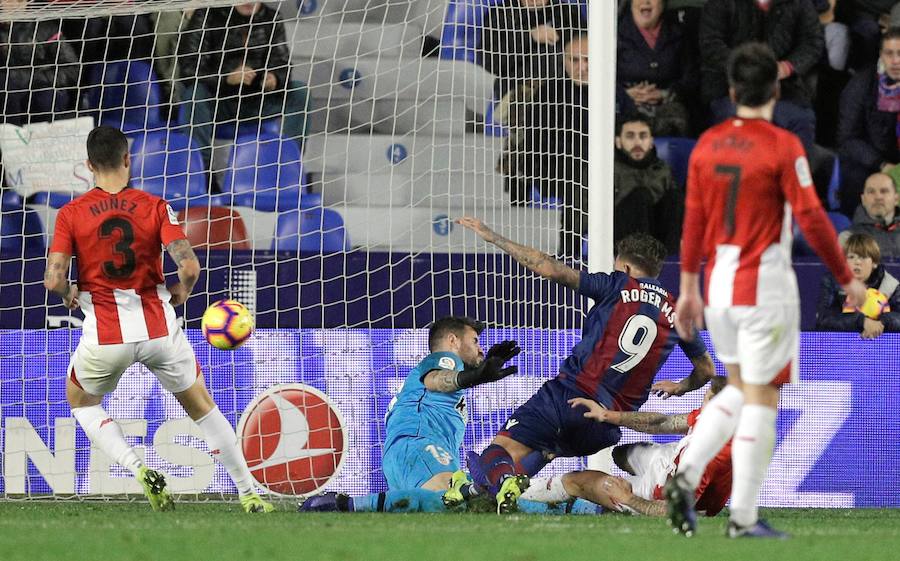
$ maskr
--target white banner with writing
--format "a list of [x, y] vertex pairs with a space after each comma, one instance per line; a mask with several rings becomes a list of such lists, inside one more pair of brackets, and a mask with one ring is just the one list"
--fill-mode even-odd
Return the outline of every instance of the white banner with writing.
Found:
[[81, 193], [87, 191], [93, 185], [93, 176], [84, 163], [87, 158], [86, 145], [87, 136], [94, 127], [93, 117], [80, 118], [30, 124], [23, 127], [7, 124], [0, 124], [0, 149], [7, 185], [24, 197], [40, 191], [60, 191]]

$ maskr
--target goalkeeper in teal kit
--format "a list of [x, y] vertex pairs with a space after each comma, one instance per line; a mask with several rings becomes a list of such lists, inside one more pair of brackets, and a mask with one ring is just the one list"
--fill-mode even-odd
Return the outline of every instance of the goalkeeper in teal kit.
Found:
[[428, 511], [443, 510], [442, 495], [447, 490], [454, 472], [460, 470], [458, 457], [465, 430], [467, 412], [465, 390], [474, 386], [499, 380], [517, 372], [517, 367], [504, 365], [522, 351], [515, 341], [504, 341], [493, 346], [485, 356], [479, 342], [479, 336], [485, 327], [480, 322], [466, 317], [445, 317], [435, 322], [429, 330], [429, 355], [410, 372], [387, 414], [382, 466], [390, 491], [362, 497], [352, 498], [334, 493], [328, 493], [307, 499], [300, 508], [305, 511], [342, 510], [369, 511], [423, 510]]

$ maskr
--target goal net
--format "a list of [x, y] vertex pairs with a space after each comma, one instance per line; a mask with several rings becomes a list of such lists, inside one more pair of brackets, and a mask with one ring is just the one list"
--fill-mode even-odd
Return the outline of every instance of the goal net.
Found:
[[[531, 109], [546, 95], [564, 116], [585, 110], [560, 93], [572, 85], [563, 68], [562, 37], [523, 59], [513, 50], [519, 37], [490, 18], [499, 3], [486, 0], [290, 0], [249, 8], [226, 0], [76, 1], [5, 3], [0, 15], [4, 123], [0, 127], [3, 173], [0, 272], [0, 449], [3, 467], [0, 492], [5, 497], [114, 496], [141, 492], [136, 482], [91, 445], [71, 415], [65, 397], [66, 367], [79, 338], [82, 314], [66, 311], [41, 281], [59, 207], [94, 185], [84, 162], [86, 133], [101, 123], [121, 128], [129, 137], [133, 186], [165, 197], [172, 204], [201, 261], [203, 273], [191, 299], [178, 311], [216, 403], [237, 429], [252, 472], [263, 492], [298, 496], [329, 488], [356, 495], [385, 488], [380, 459], [386, 410], [410, 369], [427, 353], [427, 324], [444, 315], [467, 315], [487, 322], [483, 347], [511, 337], [522, 344], [518, 376], [469, 392], [465, 450], [482, 450], [512, 411], [556, 371], [576, 340], [586, 301], [533, 275], [453, 222], [461, 216], [473, 215], [515, 241], [576, 262], [584, 259], [579, 184], [586, 157], [581, 145], [586, 128], [557, 129], [550, 139], [544, 114]], [[130, 367], [104, 403], [150, 466], [166, 473], [171, 490], [186, 496], [229, 496], [235, 491], [223, 468], [213, 462], [198, 430], [145, 367]], [[253, 311], [258, 329], [248, 343], [233, 352], [215, 350], [203, 340], [198, 323], [207, 305], [224, 297], [239, 300]], [[577, 152], [557, 159], [542, 157], [548, 142], [577, 142]], [[583, 458], [554, 462], [554, 474], [583, 464]], [[557, 23], [568, 41], [584, 23]], [[584, 16], [587, 6], [572, 2], [574, 13]]]

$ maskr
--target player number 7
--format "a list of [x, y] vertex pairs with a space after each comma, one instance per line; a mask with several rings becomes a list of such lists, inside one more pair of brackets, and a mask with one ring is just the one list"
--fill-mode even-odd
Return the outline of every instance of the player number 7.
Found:
[[728, 196], [725, 211], [725, 216], [727, 232], [728, 236], [733, 236], [735, 229], [735, 216], [737, 199], [742, 175], [742, 167], [733, 165], [718, 165], [714, 168], [716, 174], [728, 176], [730, 179]]

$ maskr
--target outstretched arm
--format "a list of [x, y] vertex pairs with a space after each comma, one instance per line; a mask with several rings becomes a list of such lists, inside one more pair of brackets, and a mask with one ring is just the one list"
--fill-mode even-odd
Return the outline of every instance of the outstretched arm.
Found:
[[63, 301], [66, 308], [73, 309], [78, 307], [78, 303], [77, 299], [78, 293], [77, 286], [69, 284], [68, 279], [69, 266], [71, 258], [69, 254], [57, 252], [51, 252], [48, 256], [46, 268], [44, 276], [44, 285], [47, 290], [59, 296]]
[[669, 381], [661, 381], [656, 383], [651, 387], [651, 391], [661, 398], [666, 399], [673, 396], [682, 396], [687, 393], [702, 387], [715, 376], [715, 366], [708, 352], [703, 355], [690, 359], [693, 365], [690, 375], [677, 382]]
[[584, 416], [598, 421], [628, 428], [648, 434], [688, 434], [687, 414], [669, 415], [651, 412], [630, 412], [614, 411], [606, 409], [593, 400], [582, 398], [575, 398], [568, 401], [572, 408], [585, 407], [587, 411]]
[[199, 261], [188, 240], [184, 239], [177, 239], [166, 246], [167, 251], [177, 266], [177, 271], [179, 282], [167, 287], [172, 297], [170, 303], [174, 306], [178, 306], [184, 303], [190, 295], [199, 277], [200, 269]]
[[511, 256], [519, 263], [542, 277], [552, 280], [570, 288], [577, 290], [580, 282], [580, 273], [574, 269], [555, 259], [551, 256], [540, 251], [514, 242], [498, 234], [485, 225], [480, 219], [469, 217], [462, 217], [455, 222], [474, 232], [487, 242], [495, 245]]

